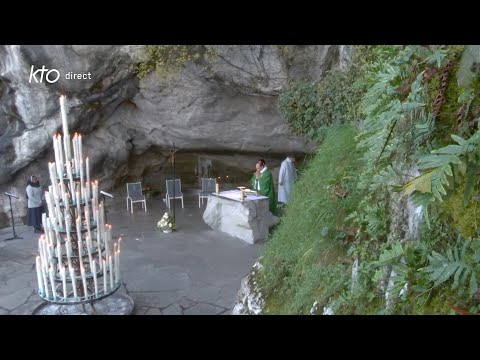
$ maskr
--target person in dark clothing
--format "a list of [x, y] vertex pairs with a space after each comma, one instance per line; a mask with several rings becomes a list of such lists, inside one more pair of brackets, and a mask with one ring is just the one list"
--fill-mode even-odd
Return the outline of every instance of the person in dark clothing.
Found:
[[26, 190], [28, 202], [27, 223], [28, 226], [34, 226], [34, 233], [39, 233], [43, 232], [42, 227], [42, 213], [44, 212], [42, 199], [43, 195], [43, 192], [39, 182], [36, 176], [31, 176], [31, 177], [27, 184]]

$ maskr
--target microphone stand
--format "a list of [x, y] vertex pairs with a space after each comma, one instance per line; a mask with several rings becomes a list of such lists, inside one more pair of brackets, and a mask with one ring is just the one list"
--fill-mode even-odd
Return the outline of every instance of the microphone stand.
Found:
[[6, 240], [23, 239], [22, 237], [17, 236], [16, 232], [15, 231], [14, 219], [12, 206], [11, 197], [11, 196], [6, 194], [9, 198], [10, 207], [10, 211], [12, 220], [13, 233], [13, 237], [5, 239]]

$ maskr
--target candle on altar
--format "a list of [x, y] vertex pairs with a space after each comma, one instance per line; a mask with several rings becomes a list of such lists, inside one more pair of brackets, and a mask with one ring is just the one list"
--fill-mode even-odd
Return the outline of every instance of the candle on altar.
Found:
[[216, 192], [217, 195], [219, 192], [219, 185], [217, 182], [215, 186]]
[[74, 294], [74, 298], [77, 298], [76, 278], [75, 272], [73, 268], [70, 267], [69, 269], [71, 281], [72, 281], [72, 285]]
[[96, 263], [95, 258], [92, 263], [92, 270], [94, 281], [95, 295], [97, 299], [98, 297], [98, 287], [97, 278]]
[[61, 164], [62, 164], [61, 161], [59, 145], [58, 140], [58, 135], [54, 135], [54, 144], [55, 162], [56, 176], [59, 178], [61, 178], [61, 171], [62, 173]]
[[51, 265], [49, 268], [49, 277], [52, 291], [53, 299], [56, 300], [57, 296], [55, 289], [55, 283], [54, 278], [55, 280], [53, 268]]
[[37, 278], [39, 291], [42, 296], [44, 292], [44, 290], [43, 281], [41, 269], [41, 263], [40, 256], [37, 256], [36, 259], [36, 264]]
[[92, 244], [91, 238], [88, 234], [86, 238], [87, 251], [89, 259], [89, 264], [91, 270], [92, 267], [92, 250], [91, 252]]
[[83, 266], [83, 264], [81, 264], [80, 267], [82, 280], [83, 284], [84, 292], [84, 298], [87, 299], [88, 297], [88, 290], [87, 283], [86, 279], [85, 270]]
[[108, 284], [107, 277], [107, 264], [105, 259], [103, 259], [103, 270], [104, 288], [104, 295], [106, 295], [108, 291], [107, 288], [107, 282]]
[[75, 170], [74, 172], [78, 177], [79, 173], [78, 156], [78, 138], [76, 133], [75, 132], [73, 139], [73, 149], [74, 153], [73, 160]]
[[120, 253], [121, 249], [121, 242], [122, 238], [120, 237], [118, 240], [118, 250]]
[[63, 295], [64, 301], [66, 301], [68, 296], [67, 292], [66, 279], [65, 267], [61, 265], [60, 272], [62, 280], [63, 290]]
[[113, 274], [114, 276], [113, 271], [112, 257], [110, 256], [108, 257], [109, 267], [110, 285], [111, 290], [113, 290], [114, 287]]

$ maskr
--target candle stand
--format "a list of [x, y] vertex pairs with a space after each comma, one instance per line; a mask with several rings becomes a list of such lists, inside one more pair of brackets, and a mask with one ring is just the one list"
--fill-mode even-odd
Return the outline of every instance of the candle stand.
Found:
[[90, 182], [89, 158], [83, 161], [81, 136], [76, 133], [73, 139], [73, 157], [66, 118], [65, 99], [62, 95], [60, 101], [61, 105], [64, 141], [62, 145], [61, 136], [54, 136], [55, 163], [49, 163], [49, 167], [51, 184], [45, 194], [49, 215], [43, 214], [42, 219], [44, 234], [40, 236], [38, 246], [39, 255], [36, 260], [38, 287], [38, 295], [45, 301], [33, 311], [34, 315], [113, 314], [125, 315], [133, 313], [134, 305], [133, 300], [127, 295], [116, 291], [121, 287], [120, 266], [120, 256], [121, 238], [116, 241], [112, 241], [111, 225], [106, 223], [104, 201], [99, 202], [98, 191], [98, 181]]

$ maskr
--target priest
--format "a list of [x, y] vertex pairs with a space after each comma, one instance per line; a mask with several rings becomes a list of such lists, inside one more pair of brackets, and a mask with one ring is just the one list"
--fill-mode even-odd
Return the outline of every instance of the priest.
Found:
[[274, 187], [273, 178], [271, 171], [267, 167], [264, 159], [259, 159], [256, 164], [256, 170], [254, 174], [251, 179], [251, 184], [252, 188], [260, 194], [269, 198], [269, 209], [271, 213], [275, 215], [276, 211], [276, 203]]
[[287, 204], [290, 197], [293, 185], [297, 178], [297, 175], [294, 163], [296, 158], [292, 155], [288, 155], [286, 159], [282, 162], [279, 173], [278, 188], [278, 202], [281, 203]]

